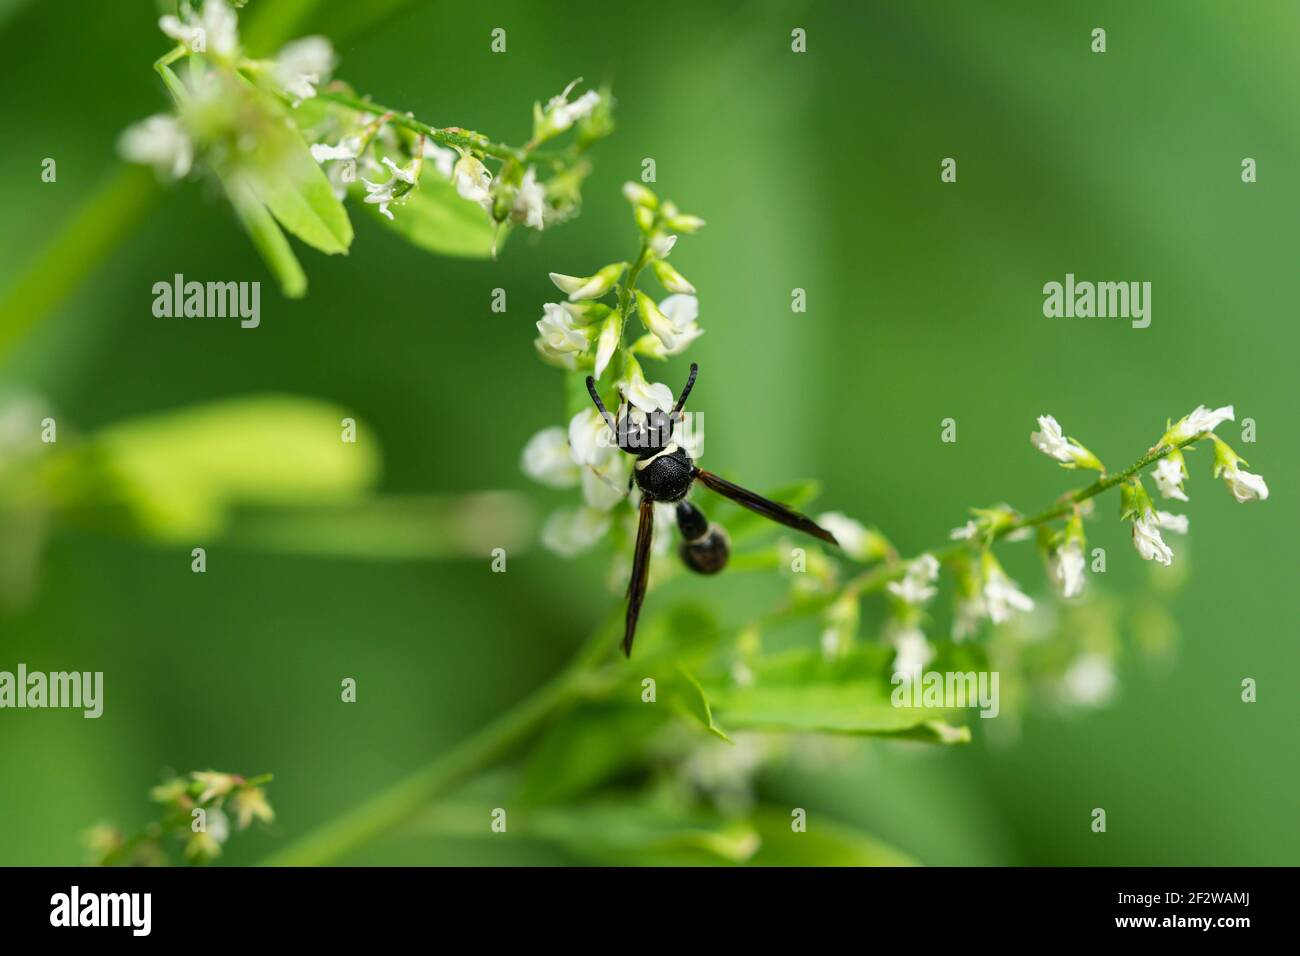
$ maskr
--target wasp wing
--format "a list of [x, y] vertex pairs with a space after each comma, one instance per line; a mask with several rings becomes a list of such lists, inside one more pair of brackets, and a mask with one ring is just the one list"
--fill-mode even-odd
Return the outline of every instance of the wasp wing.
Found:
[[643, 496], [640, 502], [638, 529], [633, 558], [631, 577], [629, 584], [625, 629], [622, 645], [625, 655], [630, 656], [640, 610], [646, 593], [653, 533], [654, 508], [653, 503], [649, 498]]
[[817, 524], [813, 520], [781, 503], [770, 500], [703, 469], [697, 469], [696, 476], [705, 486], [768, 519], [805, 533], [837, 546], [838, 542], [831, 533]]

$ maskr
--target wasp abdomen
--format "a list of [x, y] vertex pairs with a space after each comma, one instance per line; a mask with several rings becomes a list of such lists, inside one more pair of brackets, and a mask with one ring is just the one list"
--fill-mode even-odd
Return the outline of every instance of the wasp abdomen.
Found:
[[686, 566], [697, 573], [712, 574], [719, 572], [725, 567], [729, 556], [729, 540], [723, 528], [709, 522], [701, 510], [690, 502], [684, 500], [677, 502], [676, 519], [683, 538], [679, 552]]

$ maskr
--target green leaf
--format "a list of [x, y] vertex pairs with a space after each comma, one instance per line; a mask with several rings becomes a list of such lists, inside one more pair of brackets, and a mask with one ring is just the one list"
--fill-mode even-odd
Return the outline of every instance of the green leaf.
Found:
[[638, 660], [644, 663], [674, 662], [691, 664], [706, 659], [722, 640], [724, 632], [713, 609], [697, 601], [682, 601], [646, 616], [638, 630], [636, 650]]
[[963, 742], [969, 739], [968, 729], [950, 727], [942, 721], [948, 712], [936, 708], [894, 706], [890, 698], [895, 688], [891, 682], [892, 649], [877, 645], [868, 645], [854, 648], [843, 657], [828, 659], [820, 651], [801, 648], [759, 659], [751, 667], [754, 682], [741, 686], [724, 675], [701, 683], [719, 723], [731, 729], [752, 728], [789, 731], [898, 736], [941, 743]]
[[127, 509], [134, 529], [164, 541], [191, 541], [223, 534], [230, 522], [232, 509], [241, 505], [307, 506], [352, 499], [371, 485], [377, 476], [379, 463], [373, 435], [359, 428], [356, 443], [343, 442], [341, 421], [348, 413], [327, 403], [293, 397], [264, 396], [226, 400], [113, 425], [93, 437], [81, 457], [103, 480], [84, 479], [83, 505], [113, 505]]
[[248, 161], [241, 164], [240, 174], [260, 201], [269, 209], [284, 228], [308, 244], [328, 254], [345, 253], [353, 240], [353, 230], [346, 211], [317, 162], [312, 156], [304, 139], [275, 100], [259, 90], [253, 94], [266, 114], [263, 130]]
[[569, 802], [603, 784], [641, 762], [649, 737], [669, 718], [664, 709], [652, 703], [632, 703], [624, 706], [604, 705], [577, 708], [555, 723], [531, 750], [523, 772], [520, 795], [527, 803], [538, 804]]
[[307, 283], [305, 274], [289, 243], [274, 218], [257, 198], [252, 188], [239, 179], [225, 176], [222, 182], [238, 218], [248, 234], [255, 248], [279, 284], [282, 292], [287, 298], [299, 298], [305, 294]]
[[724, 730], [714, 720], [712, 709], [703, 689], [696, 678], [680, 666], [676, 668], [677, 677], [670, 685], [673, 705], [682, 713], [696, 721], [709, 732], [729, 743], [734, 743]]
[[520, 831], [559, 844], [579, 856], [609, 865], [666, 866], [738, 864], [748, 861], [758, 849], [761, 841], [755, 827], [743, 820], [726, 820], [713, 813], [685, 811], [641, 801], [637, 802], [610, 799], [562, 809], [538, 811], [522, 817]]
[[814, 811], [810, 814], [803, 833], [792, 830], [792, 818], [788, 812], [771, 807], [761, 807], [754, 813], [753, 822], [761, 841], [759, 850], [748, 863], [754, 866], [916, 866], [917, 862], [905, 854], [852, 827], [826, 820]]
[[391, 220], [379, 213], [377, 204], [365, 204], [377, 220], [418, 248], [440, 255], [462, 258], [491, 258], [494, 254], [494, 245], [504, 243], [507, 230], [502, 229], [499, 238], [497, 227], [479, 205], [459, 196], [451, 182], [426, 169], [420, 180], [419, 186], [390, 208], [395, 218]]

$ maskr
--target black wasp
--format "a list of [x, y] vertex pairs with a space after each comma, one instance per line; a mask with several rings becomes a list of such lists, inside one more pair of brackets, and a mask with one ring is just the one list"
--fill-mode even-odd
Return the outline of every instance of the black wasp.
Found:
[[703, 575], [721, 572], [729, 557], [729, 541], [725, 530], [708, 520], [702, 510], [685, 500], [696, 478], [712, 490], [769, 519], [836, 545], [835, 536], [807, 517], [778, 502], [774, 502], [696, 466], [688, 453], [671, 439], [676, 425], [682, 421], [681, 412], [697, 378], [698, 366], [692, 363], [686, 384], [670, 414], [657, 409], [645, 415], [642, 421], [633, 420], [629, 407], [618, 420], [608, 412], [590, 375], [585, 382], [597, 409], [612, 432], [620, 450], [636, 456], [632, 476], [641, 493], [637, 536], [629, 586], [625, 630], [621, 647], [629, 657], [638, 619], [646, 591], [652, 539], [655, 502], [676, 503], [676, 522], [683, 538], [679, 554], [688, 568]]

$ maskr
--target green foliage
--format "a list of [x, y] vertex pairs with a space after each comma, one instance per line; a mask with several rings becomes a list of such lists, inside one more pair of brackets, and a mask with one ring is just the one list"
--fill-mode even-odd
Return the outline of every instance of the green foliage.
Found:
[[[302, 136], [286, 119], [266, 124], [266, 131], [259, 139], [243, 175], [253, 193], [270, 210], [285, 229], [306, 243], [327, 254], [345, 253], [353, 240], [353, 230], [345, 210], [319, 165], [312, 157]], [[259, 98], [270, 116], [279, 117], [280, 109], [267, 94]]]
[[509, 233], [508, 227], [492, 222], [478, 205], [459, 196], [452, 182], [428, 175], [421, 183], [421, 188], [408, 194], [398, 214], [391, 219], [381, 215], [373, 203], [366, 206], [379, 222], [417, 247], [429, 252], [450, 257], [480, 259], [493, 257]]
[[943, 722], [947, 711], [922, 707], [895, 707], [891, 702], [891, 649], [878, 645], [858, 645], [839, 657], [828, 658], [819, 651], [802, 648], [763, 657], [751, 664], [752, 683], [740, 684], [721, 675], [703, 679], [704, 690], [722, 724], [727, 727], [869, 735], [898, 735], [944, 743], [969, 740], [969, 733], [954, 733]]
[[348, 413], [326, 403], [285, 396], [265, 396], [225, 400], [121, 423], [93, 435], [68, 464], [74, 472], [84, 465], [92, 469], [76, 504], [85, 509], [113, 505], [126, 509], [135, 528], [161, 541], [185, 542], [224, 531], [236, 506], [257, 505], [300, 506], [344, 501], [361, 493], [373, 483], [380, 467], [373, 437], [359, 425], [356, 443], [343, 442], [341, 421]]

